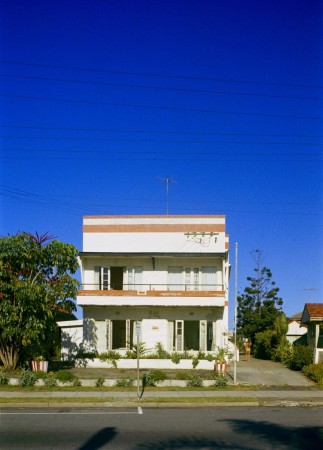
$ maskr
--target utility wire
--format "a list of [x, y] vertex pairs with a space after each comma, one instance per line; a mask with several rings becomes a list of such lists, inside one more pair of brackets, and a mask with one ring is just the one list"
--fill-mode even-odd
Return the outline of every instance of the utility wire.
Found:
[[227, 136], [262, 137], [299, 137], [318, 138], [322, 138], [323, 135], [299, 134], [289, 134], [283, 133], [277, 134], [269, 133], [271, 134], [257, 133], [233, 133], [231, 132], [227, 133], [223, 132], [207, 131], [178, 131], [174, 130], [134, 129], [112, 129], [80, 127], [52, 127], [37, 125], [24, 125], [0, 124], [0, 128], [13, 128], [36, 129], [64, 131], [92, 131], [97, 132], [130, 133], [140, 133], [171, 134], [194, 135], [204, 135]]
[[140, 139], [118, 138], [104, 137], [100, 138], [94, 137], [75, 137], [67, 136], [63, 137], [35, 136], [2, 135], [0, 135], [0, 138], [13, 139], [28, 139], [51, 140], [66, 140], [89, 141], [114, 141], [137, 142], [145, 142], [149, 143], [153, 142], [160, 143], [175, 143], [218, 144], [228, 144], [251, 145], [284, 145], [323, 146], [323, 141], [322, 143], [318, 142], [279, 142], [257, 141], [256, 142], [250, 141], [216, 141], [194, 140], [182, 140]]
[[203, 89], [168, 87], [156, 85], [149, 85], [125, 83], [108, 82], [104, 81], [82, 80], [68, 79], [49, 77], [42, 77], [22, 75], [0, 73], [0, 77], [20, 79], [26, 79], [42, 81], [49, 81], [69, 83], [98, 85], [115, 87], [130, 88], [134, 88], [167, 91], [189, 93], [195, 93], [219, 95], [232, 95], [249, 96], [271, 98], [305, 100], [323, 100], [322, 97], [290, 96], [286, 95], [269, 94], [231, 91], [222, 91]]
[[19, 95], [0, 93], [0, 96], [8, 98], [12, 98], [28, 100], [37, 100], [63, 103], [86, 104], [93, 104], [105, 106], [125, 108], [130, 108], [149, 109], [156, 110], [175, 111], [188, 112], [211, 113], [230, 115], [255, 116], [260, 117], [286, 118], [291, 119], [321, 120], [322, 120], [322, 116], [314, 116], [292, 115], [277, 114], [263, 113], [247, 112], [227, 111], [210, 109], [196, 108], [184, 108], [171, 106], [153, 105], [128, 104], [104, 102], [105, 101], [95, 101], [75, 99], [54, 98], [38, 96], [29, 96]]
[[4, 60], [0, 60], [0, 64], [15, 65], [30, 67], [35, 67], [51, 69], [68, 70], [89, 72], [98, 73], [106, 73], [122, 75], [153, 77], [185, 80], [208, 81], [228, 83], [234, 83], [258, 85], [280, 86], [312, 88], [323, 88], [323, 85], [318, 85], [302, 83], [286, 83], [267, 81], [248, 80], [207, 77], [203, 77], [182, 75], [155, 73], [151, 73], [136, 71], [126, 71], [106, 69], [98, 68], [94, 69], [94, 68], [71, 66], [58, 65], [33, 63], [20, 61]]

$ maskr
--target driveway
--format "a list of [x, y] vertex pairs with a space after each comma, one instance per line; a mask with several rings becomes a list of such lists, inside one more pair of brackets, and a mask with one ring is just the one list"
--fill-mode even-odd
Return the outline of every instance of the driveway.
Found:
[[[289, 386], [310, 387], [316, 384], [309, 380], [300, 372], [291, 370], [279, 363], [268, 360], [262, 360], [251, 357], [250, 361], [245, 361], [245, 356], [241, 354], [241, 359], [236, 366], [236, 379], [237, 383], [242, 384], [276, 386]], [[227, 374], [233, 379], [234, 377], [234, 367], [233, 362]]]

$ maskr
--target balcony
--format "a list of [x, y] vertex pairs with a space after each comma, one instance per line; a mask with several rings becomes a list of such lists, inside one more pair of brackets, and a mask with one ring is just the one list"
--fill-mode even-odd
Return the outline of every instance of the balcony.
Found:
[[130, 285], [132, 286], [123, 285], [121, 289], [114, 289], [109, 286], [99, 288], [99, 286], [89, 285], [82, 285], [83, 289], [78, 291], [77, 303], [81, 306], [91, 305], [94, 306], [200, 306], [226, 306], [226, 294], [223, 285], [189, 285], [185, 284], [181, 285], [142, 284], [139, 286]]

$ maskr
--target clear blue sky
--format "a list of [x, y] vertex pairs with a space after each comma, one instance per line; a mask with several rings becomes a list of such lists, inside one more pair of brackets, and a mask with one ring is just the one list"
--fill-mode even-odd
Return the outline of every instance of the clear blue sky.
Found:
[[[302, 310], [305, 302], [322, 302], [323, 296], [323, 203], [322, 106], [323, 92], [322, 69], [322, 20], [323, 4], [320, 0], [252, 1], [211, 0], [207, 1], [108, 1], [41, 1], [5, 0], [1, 2], [0, 27], [0, 90], [1, 98], [0, 121], [0, 235], [21, 231], [48, 232], [82, 250], [82, 216], [94, 214], [165, 214], [165, 184], [158, 178], [171, 178], [176, 181], [169, 189], [169, 214], [226, 214], [231, 244], [231, 261], [234, 270], [234, 245], [239, 244], [238, 288], [242, 291], [255, 266], [250, 252], [257, 248], [263, 250], [266, 265], [270, 268], [284, 302], [284, 310], [288, 316]], [[231, 281], [231, 322], [234, 294], [234, 275]]]

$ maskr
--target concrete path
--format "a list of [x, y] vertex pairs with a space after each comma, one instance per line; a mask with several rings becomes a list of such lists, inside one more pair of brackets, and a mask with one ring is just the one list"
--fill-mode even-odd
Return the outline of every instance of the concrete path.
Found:
[[[239, 384], [262, 385], [271, 386], [278, 386], [309, 387], [315, 385], [305, 375], [300, 372], [291, 370], [279, 363], [268, 360], [263, 360], [252, 358], [248, 361], [245, 360], [245, 356], [243, 354], [241, 359], [236, 366], [236, 382]], [[229, 369], [228, 374], [232, 382], [234, 378], [234, 365], [232, 364]]]

